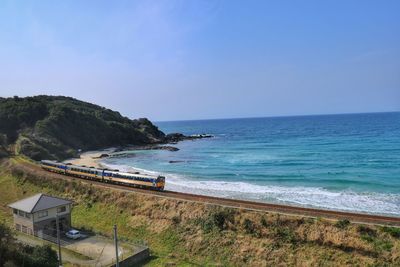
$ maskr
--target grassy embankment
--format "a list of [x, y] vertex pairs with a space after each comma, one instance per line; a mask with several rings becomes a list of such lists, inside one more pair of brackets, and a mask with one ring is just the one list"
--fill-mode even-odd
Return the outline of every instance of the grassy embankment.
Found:
[[35, 193], [42, 192], [73, 199], [75, 203], [72, 219], [74, 227], [84, 227], [93, 231], [111, 235], [113, 223], [118, 224], [120, 236], [131, 241], [146, 240], [150, 246], [153, 257], [146, 265], [151, 266], [165, 265], [190, 266], [218, 265], [223, 266], [264, 266], [279, 265], [302, 266], [400, 266], [400, 232], [398, 228], [353, 224], [346, 221], [335, 222], [323, 219], [315, 219], [261, 212], [256, 212], [162, 198], [134, 193], [123, 192], [91, 186], [78, 180], [62, 181], [43, 176], [23, 172], [17, 165], [23, 158], [15, 158], [10, 160], [4, 160], [0, 166], [0, 218], [11, 224], [11, 215], [6, 204]]

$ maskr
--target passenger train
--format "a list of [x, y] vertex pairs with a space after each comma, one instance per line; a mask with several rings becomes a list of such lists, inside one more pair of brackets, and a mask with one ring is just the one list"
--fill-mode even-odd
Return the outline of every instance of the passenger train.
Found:
[[90, 168], [83, 166], [73, 165], [69, 163], [62, 163], [54, 161], [46, 160], [41, 160], [41, 167], [45, 170], [71, 176], [108, 183], [118, 184], [135, 187], [157, 190], [164, 190], [165, 182], [165, 176], [153, 176], [134, 173], [120, 172], [117, 170], [102, 169], [91, 167]]

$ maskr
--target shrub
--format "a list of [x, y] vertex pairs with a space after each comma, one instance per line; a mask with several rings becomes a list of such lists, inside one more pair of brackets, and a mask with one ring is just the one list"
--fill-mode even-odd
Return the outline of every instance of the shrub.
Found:
[[376, 231], [366, 226], [359, 226], [357, 230], [361, 235], [361, 239], [369, 243], [371, 243], [375, 251], [379, 253], [383, 251], [389, 251], [392, 249], [393, 245], [389, 240], [383, 239], [378, 238]]
[[17, 178], [17, 179], [21, 179], [23, 177], [24, 173], [23, 171], [17, 168], [13, 167], [11, 170], [11, 175]]
[[293, 230], [287, 227], [277, 227], [275, 231], [275, 238], [279, 239], [279, 241], [283, 241], [282, 242], [295, 244], [298, 240], [297, 236]]
[[58, 261], [56, 252], [52, 250], [50, 246], [31, 246], [23, 245], [15, 241], [12, 231], [4, 224], [0, 222], [0, 266], [4, 266], [5, 264], [8, 266], [20, 266], [33, 267], [37, 266], [50, 267], [57, 266]]
[[376, 233], [377, 234], [375, 230], [368, 227], [369, 226], [359, 225], [357, 228], [358, 234], [359, 232], [362, 236], [364, 235], [372, 237], [376, 237]]
[[255, 226], [254, 224], [250, 219], [246, 218], [243, 223], [243, 227], [244, 227], [246, 233], [250, 234], [254, 234], [255, 232]]
[[393, 237], [398, 238], [400, 238], [400, 228], [394, 227], [390, 227], [386, 226], [382, 228], [382, 231], [389, 234]]
[[392, 249], [393, 245], [390, 241], [386, 240], [382, 240], [374, 239], [373, 242], [374, 248], [377, 252], [386, 251], [390, 251]]
[[178, 224], [181, 222], [181, 218], [178, 216], [173, 216], [172, 218], [172, 222], [177, 225]]
[[343, 219], [345, 220], [340, 220], [336, 222], [335, 226], [340, 229], [344, 229], [348, 227], [350, 223], [351, 222], [347, 219]]
[[210, 212], [208, 217], [205, 219], [198, 220], [205, 232], [209, 232], [215, 229], [221, 231], [227, 228], [227, 225], [234, 222], [234, 214], [233, 210], [229, 209], [217, 209]]
[[57, 266], [58, 260], [58, 258], [56, 252], [48, 245], [43, 245], [45, 246], [25, 247], [24, 252], [28, 254], [28, 261], [26, 262], [21, 262], [26, 266], [39, 266], [48, 267]]
[[265, 227], [268, 227], [268, 223], [266, 219], [264, 218], [266, 217], [262, 217], [260, 221], [261, 225]]

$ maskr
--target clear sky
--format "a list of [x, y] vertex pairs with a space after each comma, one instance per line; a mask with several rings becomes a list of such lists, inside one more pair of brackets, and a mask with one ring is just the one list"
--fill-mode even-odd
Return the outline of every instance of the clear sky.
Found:
[[217, 1], [170, 0], [164, 1], [16, 1], [1, 0], [0, 5], [0, 96], [23, 96], [40, 94], [67, 95], [114, 109], [129, 117], [147, 117], [153, 120], [173, 120], [337, 113], [388, 111], [400, 110], [400, 1], [379, 0], [373, 1], [360, 0], [290, 1], [283, 0]]

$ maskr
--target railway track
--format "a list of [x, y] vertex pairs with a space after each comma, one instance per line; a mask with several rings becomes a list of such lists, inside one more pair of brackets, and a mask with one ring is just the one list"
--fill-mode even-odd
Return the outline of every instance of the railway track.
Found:
[[44, 170], [39, 166], [32, 163], [24, 162], [18, 166], [29, 172], [58, 179], [71, 180], [71, 178], [82, 180], [84, 182], [96, 185], [101, 187], [112, 188], [124, 191], [131, 191], [143, 194], [189, 201], [205, 203], [219, 205], [229, 207], [260, 211], [281, 213], [294, 215], [298, 215], [312, 217], [322, 217], [332, 219], [347, 219], [353, 222], [386, 225], [400, 226], [400, 217], [394, 217], [368, 214], [337, 211], [293, 206], [287, 205], [257, 202], [208, 196], [191, 194], [165, 190], [166, 191], [154, 191], [137, 188], [127, 187], [122, 185], [110, 184], [63, 175], [55, 173], [51, 173]]

